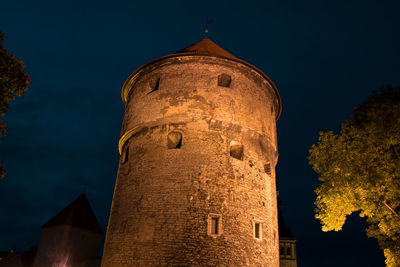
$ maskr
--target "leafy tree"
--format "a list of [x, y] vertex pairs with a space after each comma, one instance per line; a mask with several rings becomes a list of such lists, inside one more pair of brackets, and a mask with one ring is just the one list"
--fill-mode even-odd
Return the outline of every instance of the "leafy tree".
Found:
[[341, 230], [347, 215], [360, 211], [360, 216], [365, 218], [368, 223], [367, 236], [377, 238], [380, 247], [384, 252], [387, 266], [400, 266], [400, 123], [400, 87], [395, 88], [388, 86], [373, 94], [361, 105], [355, 108], [355, 114], [348, 120], [343, 123], [339, 135], [332, 132], [320, 132], [318, 143], [313, 145], [310, 150], [309, 161], [313, 168], [319, 175], [319, 179], [322, 183], [314, 190], [317, 196], [316, 201], [315, 217], [321, 221], [323, 231]]
[[[4, 33], [0, 31], [0, 117], [5, 116], [8, 111], [8, 102], [15, 99], [16, 96], [20, 96], [28, 90], [28, 86], [30, 82], [30, 76], [24, 72], [24, 64], [21, 60], [16, 59], [14, 55], [6, 52], [8, 51], [3, 46], [2, 41], [4, 41], [5, 37]], [[0, 136], [6, 136], [6, 125], [4, 121], [0, 118]], [[0, 179], [4, 177], [6, 172], [0, 162]]]

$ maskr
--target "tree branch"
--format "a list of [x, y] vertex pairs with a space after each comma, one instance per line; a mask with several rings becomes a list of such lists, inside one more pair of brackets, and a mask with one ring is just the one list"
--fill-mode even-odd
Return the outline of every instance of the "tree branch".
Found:
[[399, 217], [399, 214], [395, 212], [396, 211], [385, 202], [387, 201], [384, 201], [385, 206], [394, 214]]

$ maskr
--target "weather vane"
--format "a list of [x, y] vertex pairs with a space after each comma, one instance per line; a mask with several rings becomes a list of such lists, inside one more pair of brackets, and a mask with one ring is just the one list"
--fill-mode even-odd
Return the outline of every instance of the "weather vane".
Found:
[[213, 22], [213, 20], [208, 20], [205, 25], [205, 36], [207, 37], [209, 31], [208, 30], [208, 25], [212, 24]]

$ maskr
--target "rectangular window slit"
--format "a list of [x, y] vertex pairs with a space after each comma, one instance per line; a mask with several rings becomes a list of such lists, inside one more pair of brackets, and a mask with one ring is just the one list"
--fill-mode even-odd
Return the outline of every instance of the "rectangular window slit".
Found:
[[260, 238], [260, 223], [255, 223], [255, 238], [261, 239]]
[[218, 223], [219, 219], [218, 221], [219, 218], [218, 217], [215, 217], [211, 218], [211, 234], [213, 234], [217, 235], [219, 231], [218, 227]]

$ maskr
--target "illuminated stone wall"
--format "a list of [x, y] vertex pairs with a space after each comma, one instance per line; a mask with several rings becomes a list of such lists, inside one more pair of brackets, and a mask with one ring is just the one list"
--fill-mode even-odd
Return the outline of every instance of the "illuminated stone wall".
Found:
[[[121, 157], [107, 232], [102, 262], [102, 267], [117, 266], [193, 266], [217, 265], [226, 266], [279, 266], [279, 246], [275, 176], [275, 167], [277, 160], [276, 119], [280, 108], [279, 97], [268, 79], [253, 67], [242, 62], [220, 57], [195, 55], [173, 55], [151, 62], [129, 77], [122, 91], [128, 96], [122, 129]], [[218, 218], [217, 234], [212, 231], [213, 219]]]

